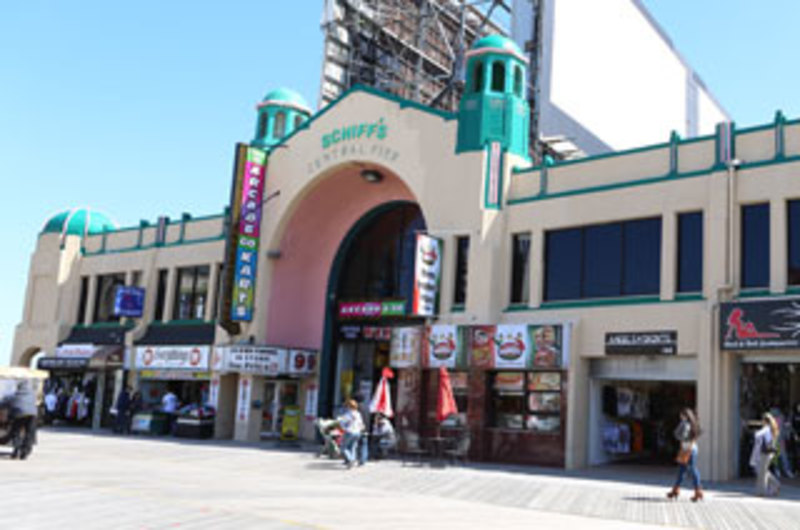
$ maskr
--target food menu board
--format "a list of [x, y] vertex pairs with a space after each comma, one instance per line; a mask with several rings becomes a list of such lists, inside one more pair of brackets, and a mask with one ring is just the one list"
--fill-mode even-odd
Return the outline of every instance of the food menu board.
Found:
[[533, 391], [559, 391], [561, 388], [561, 375], [557, 372], [532, 372], [528, 374], [528, 390]]

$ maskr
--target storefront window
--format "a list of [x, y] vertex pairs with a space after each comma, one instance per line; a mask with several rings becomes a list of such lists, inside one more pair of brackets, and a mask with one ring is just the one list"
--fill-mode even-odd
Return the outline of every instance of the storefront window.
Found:
[[678, 215], [678, 292], [700, 292], [702, 288], [703, 254], [703, 212], [692, 212]]
[[114, 315], [114, 305], [116, 292], [116, 288], [125, 284], [125, 275], [121, 273], [97, 276], [97, 289], [95, 301], [94, 322], [114, 322], [120, 319]]
[[741, 265], [741, 287], [748, 288], [768, 287], [769, 283], [770, 259], [770, 220], [769, 203], [742, 206]]
[[176, 294], [173, 318], [179, 320], [200, 320], [204, 318], [206, 301], [208, 294], [209, 272], [210, 266], [198, 266], [178, 269], [177, 280]]
[[528, 302], [530, 240], [531, 238], [530, 233], [513, 234], [512, 247], [512, 260], [511, 291], [510, 304], [527, 304]]
[[468, 263], [469, 245], [470, 241], [469, 236], [456, 237], [456, 260], [455, 283], [453, 304], [460, 305], [465, 304], [466, 299], [467, 285]]
[[661, 218], [646, 219], [552, 231], [546, 234], [545, 262], [545, 300], [550, 301], [589, 298], [602, 298], [631, 295], [658, 294], [660, 286], [661, 238]]
[[494, 427], [506, 429], [525, 430], [543, 433], [559, 433], [561, 428], [561, 372], [519, 372], [498, 372], [491, 374], [491, 415]]
[[800, 200], [788, 201], [788, 281], [789, 285], [800, 285]]

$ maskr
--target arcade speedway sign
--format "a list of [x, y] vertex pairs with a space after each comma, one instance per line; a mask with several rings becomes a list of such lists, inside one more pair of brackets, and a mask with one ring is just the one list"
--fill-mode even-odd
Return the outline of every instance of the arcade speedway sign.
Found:
[[135, 365], [136, 369], [159, 370], [178, 370], [207, 371], [209, 367], [210, 354], [211, 346], [141, 346], [136, 348]]

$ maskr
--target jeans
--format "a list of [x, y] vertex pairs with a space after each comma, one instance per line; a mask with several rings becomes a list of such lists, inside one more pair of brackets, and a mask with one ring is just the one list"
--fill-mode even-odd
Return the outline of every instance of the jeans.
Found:
[[358, 443], [361, 437], [360, 434], [345, 432], [342, 444], [342, 452], [345, 462], [349, 464], [356, 460], [356, 450], [358, 446]]
[[777, 495], [780, 487], [780, 482], [774, 474], [769, 469], [772, 457], [772, 454], [761, 454], [757, 469], [756, 488], [756, 494], [762, 496], [768, 495], [773, 496]]
[[688, 469], [692, 477], [693, 485], [696, 490], [701, 488], [700, 474], [696, 466], [697, 448], [693, 447], [689, 460], [687, 464], [680, 464], [678, 475], [674, 485], [676, 488], [681, 486], [683, 482], [687, 469]]

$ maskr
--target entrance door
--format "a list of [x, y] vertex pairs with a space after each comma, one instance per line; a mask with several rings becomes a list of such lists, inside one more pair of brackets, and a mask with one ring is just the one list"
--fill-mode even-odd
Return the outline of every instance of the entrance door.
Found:
[[280, 436], [284, 407], [291, 406], [297, 406], [299, 401], [299, 382], [294, 380], [273, 380], [265, 381], [265, 387], [262, 412], [262, 416], [261, 439], [268, 439], [278, 438]]

